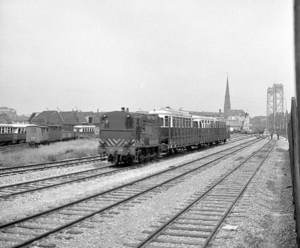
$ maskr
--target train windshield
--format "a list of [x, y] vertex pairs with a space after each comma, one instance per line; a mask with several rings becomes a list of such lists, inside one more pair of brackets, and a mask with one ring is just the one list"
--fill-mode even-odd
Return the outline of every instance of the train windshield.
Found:
[[116, 130], [130, 129], [134, 129], [134, 120], [133, 116], [124, 112], [120, 113], [116, 112], [111, 112], [113, 113], [108, 113], [102, 116], [100, 122], [100, 129], [105, 130], [105, 129]]

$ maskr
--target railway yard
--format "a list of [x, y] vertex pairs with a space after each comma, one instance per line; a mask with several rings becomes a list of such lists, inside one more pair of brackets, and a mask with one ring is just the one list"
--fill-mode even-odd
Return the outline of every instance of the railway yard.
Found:
[[[288, 149], [288, 141], [282, 137], [278, 140], [247, 135], [232, 135], [226, 144], [207, 146], [189, 152], [181, 151], [174, 155], [157, 159], [141, 164], [113, 166], [95, 153], [85, 157], [21, 166], [8, 166], [3, 163], [0, 168], [0, 239], [1, 247], [101, 247], [105, 248], [128, 247], [185, 247], [189, 248], [198, 247], [297, 247], [296, 240], [292, 187]], [[18, 149], [9, 153], [19, 153]]]

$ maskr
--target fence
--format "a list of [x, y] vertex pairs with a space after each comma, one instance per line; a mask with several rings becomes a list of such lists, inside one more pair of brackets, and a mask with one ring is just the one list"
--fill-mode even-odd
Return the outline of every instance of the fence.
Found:
[[298, 124], [298, 116], [297, 109], [296, 100], [293, 96], [291, 104], [291, 115], [290, 120], [288, 126], [288, 131], [289, 149], [291, 166], [292, 184], [293, 188], [294, 206], [294, 217], [296, 221], [296, 227], [298, 247], [299, 247], [300, 241], [300, 185], [300, 180], [299, 165], [300, 167], [299, 158], [299, 138], [298, 131], [299, 133]]

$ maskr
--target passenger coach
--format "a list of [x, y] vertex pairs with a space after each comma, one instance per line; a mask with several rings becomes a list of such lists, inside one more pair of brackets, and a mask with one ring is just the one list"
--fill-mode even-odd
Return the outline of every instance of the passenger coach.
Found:
[[26, 138], [26, 126], [28, 125], [22, 124], [0, 124], [0, 144], [3, 145], [9, 144], [12, 143], [16, 143], [25, 142]]

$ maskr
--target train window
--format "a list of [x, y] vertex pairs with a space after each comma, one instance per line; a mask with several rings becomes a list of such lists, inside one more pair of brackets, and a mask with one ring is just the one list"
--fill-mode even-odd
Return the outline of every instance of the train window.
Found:
[[163, 118], [159, 118], [159, 122], [160, 126], [164, 126], [164, 119]]
[[105, 129], [110, 127], [109, 122], [109, 120], [105, 117], [103, 117], [101, 121], [101, 129]]
[[167, 116], [165, 116], [165, 126], [168, 127], [169, 125], [169, 117]]
[[125, 123], [126, 127], [126, 129], [133, 129], [133, 118], [129, 115], [127, 115]]

